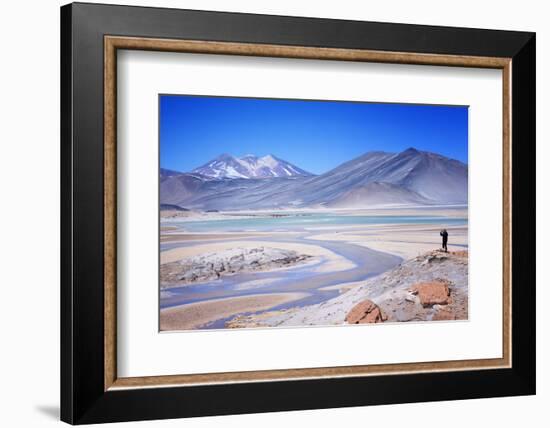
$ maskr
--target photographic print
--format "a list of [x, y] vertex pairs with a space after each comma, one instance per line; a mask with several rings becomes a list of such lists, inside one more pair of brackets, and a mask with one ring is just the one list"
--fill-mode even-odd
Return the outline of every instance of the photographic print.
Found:
[[159, 98], [159, 254], [160, 331], [327, 326], [386, 323], [455, 321], [468, 319], [468, 106], [456, 106], [288, 99], [272, 99], [161, 94]]

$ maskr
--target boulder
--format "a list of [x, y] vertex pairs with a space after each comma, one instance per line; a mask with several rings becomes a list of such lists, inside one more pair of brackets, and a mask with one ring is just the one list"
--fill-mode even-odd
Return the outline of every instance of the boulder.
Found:
[[422, 282], [413, 285], [409, 290], [413, 295], [418, 295], [420, 302], [424, 307], [431, 306], [436, 304], [443, 305], [449, 304], [451, 302], [448, 284], [442, 281], [433, 281], [431, 282]]
[[385, 321], [387, 318], [380, 308], [376, 304], [370, 300], [365, 300], [355, 305], [346, 316], [345, 321], [350, 324], [378, 323]]

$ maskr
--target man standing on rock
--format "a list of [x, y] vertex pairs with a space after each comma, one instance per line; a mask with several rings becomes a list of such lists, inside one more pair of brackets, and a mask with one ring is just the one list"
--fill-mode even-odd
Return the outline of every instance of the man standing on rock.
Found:
[[448, 252], [447, 247], [448, 235], [448, 231], [447, 233], [446, 229], [444, 229], [440, 231], [440, 235], [442, 238], [442, 247], [445, 252]]

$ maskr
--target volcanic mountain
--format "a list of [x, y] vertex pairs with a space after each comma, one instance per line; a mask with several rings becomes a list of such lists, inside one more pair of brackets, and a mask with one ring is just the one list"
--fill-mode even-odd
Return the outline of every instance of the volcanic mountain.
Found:
[[182, 174], [183, 173], [173, 170], [166, 169], [164, 168], [160, 168], [160, 176], [161, 180], [162, 180], [169, 177]]
[[279, 159], [272, 155], [267, 155], [262, 157], [258, 157], [254, 155], [248, 155], [238, 158], [228, 154], [223, 154], [207, 163], [191, 171], [203, 176], [213, 178], [265, 178], [282, 177], [305, 176], [311, 176], [311, 174], [286, 161]]
[[[219, 210], [267, 209], [286, 208], [351, 207], [361, 208], [392, 205], [425, 205], [466, 204], [468, 197], [468, 168], [466, 164], [437, 154], [411, 148], [399, 153], [369, 152], [321, 175], [314, 176], [287, 162], [271, 156], [260, 158], [249, 156], [239, 159], [225, 154], [190, 173], [164, 175], [161, 181], [161, 203], [174, 204], [198, 210], [214, 209]], [[271, 158], [276, 161], [268, 168], [264, 168]]]

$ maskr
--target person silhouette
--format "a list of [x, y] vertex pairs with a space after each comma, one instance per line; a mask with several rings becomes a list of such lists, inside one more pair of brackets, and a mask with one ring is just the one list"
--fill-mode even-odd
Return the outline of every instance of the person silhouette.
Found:
[[445, 229], [444, 229], [440, 231], [440, 235], [442, 238], [442, 247], [445, 252], [448, 252], [447, 248], [448, 234], [447, 230]]

